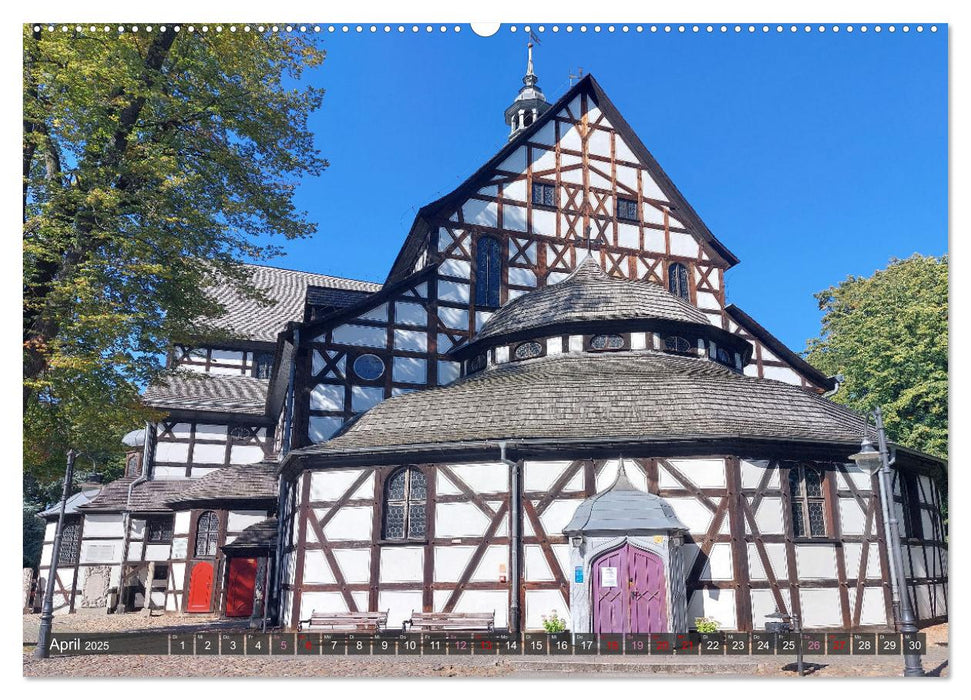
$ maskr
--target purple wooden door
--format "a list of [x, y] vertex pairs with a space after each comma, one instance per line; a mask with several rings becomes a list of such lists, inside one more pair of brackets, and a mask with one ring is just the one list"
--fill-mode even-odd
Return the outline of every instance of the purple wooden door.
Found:
[[594, 633], [630, 634], [661, 633], [666, 631], [665, 587], [663, 565], [660, 557], [627, 544], [600, 557], [593, 563], [593, 599]]

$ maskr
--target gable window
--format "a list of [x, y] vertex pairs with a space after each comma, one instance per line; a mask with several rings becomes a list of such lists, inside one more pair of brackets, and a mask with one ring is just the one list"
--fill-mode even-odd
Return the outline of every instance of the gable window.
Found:
[[412, 466], [398, 469], [392, 473], [385, 484], [383, 536], [387, 540], [403, 540], [424, 538], [426, 531], [426, 504], [427, 492], [424, 472], [416, 467]]
[[686, 300], [689, 298], [688, 277], [688, 272], [686, 266], [680, 263], [672, 263], [668, 268], [668, 284], [670, 293], [681, 298]]
[[625, 347], [625, 340], [621, 335], [613, 334], [606, 334], [604, 335], [597, 335], [591, 338], [589, 345], [590, 351], [599, 351], [620, 350]]
[[64, 522], [62, 532], [61, 547], [59, 551], [58, 562], [58, 566], [72, 566], [78, 563], [79, 559], [80, 547], [81, 541], [80, 537], [81, 531], [81, 524], [79, 520], [73, 520]]
[[820, 470], [807, 465], [793, 465], [789, 471], [789, 481], [791, 500], [790, 505], [791, 509], [793, 533], [794, 537], [826, 537], [824, 510], [824, 501], [822, 485], [822, 476]]
[[253, 376], [262, 379], [270, 379], [272, 370], [273, 358], [274, 360], [273, 353], [257, 353], [255, 356], [254, 363]]
[[173, 533], [173, 516], [152, 516], [147, 519], [146, 528], [146, 538], [149, 543], [168, 543], [172, 541]]
[[668, 352], [683, 354], [687, 354], [691, 353], [693, 347], [686, 338], [678, 336], [668, 336], [664, 338], [664, 349]]
[[556, 206], [555, 185], [539, 182], [533, 182], [532, 187], [532, 203], [535, 205], [540, 205], [552, 207]]
[[907, 538], [923, 539], [923, 531], [922, 510], [917, 476], [912, 473], [899, 472], [902, 483], [901, 494], [903, 501], [905, 517], [905, 529]]
[[500, 303], [501, 263], [501, 247], [497, 239], [487, 236], [483, 236], [478, 239], [476, 246], [476, 270], [475, 293], [475, 305], [481, 307], [498, 307]]
[[621, 198], [617, 198], [617, 218], [620, 219], [632, 221], [639, 221], [637, 201], [633, 200]]
[[199, 557], [211, 557], [216, 555], [218, 541], [219, 519], [215, 512], [208, 511], [201, 514], [198, 519], [195, 541], [194, 556]]

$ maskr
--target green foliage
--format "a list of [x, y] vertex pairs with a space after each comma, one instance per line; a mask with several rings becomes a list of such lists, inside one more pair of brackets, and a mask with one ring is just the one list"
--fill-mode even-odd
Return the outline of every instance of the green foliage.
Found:
[[24, 27], [23, 245], [24, 343], [24, 460], [26, 469], [48, 480], [61, 471], [67, 446], [98, 454], [118, 453], [120, 435], [154, 416], [138, 405], [138, 389], [161, 371], [163, 350], [171, 340], [219, 338], [210, 320], [223, 310], [203, 291], [218, 276], [259, 301], [237, 259], [267, 259], [279, 252], [270, 237], [298, 238], [310, 235], [315, 228], [293, 204], [294, 185], [302, 176], [319, 174], [326, 166], [307, 127], [308, 116], [322, 101], [321, 89], [292, 87], [304, 68], [318, 66], [325, 56], [313, 37], [299, 33], [210, 32], [76, 32], [34, 33]]
[[916, 255], [904, 260], [893, 259], [888, 267], [866, 278], [852, 276], [835, 286], [816, 294], [820, 307], [824, 312], [821, 335], [808, 342], [806, 359], [822, 371], [832, 375], [843, 373], [845, 381], [833, 399], [859, 412], [865, 412], [881, 406], [888, 435], [895, 442], [947, 459], [948, 434], [948, 258]]
[[705, 634], [716, 633], [720, 625], [716, 619], [708, 617], [697, 617], [695, 620], [695, 627], [697, 632]]
[[544, 628], [547, 633], [552, 634], [563, 632], [566, 628], [566, 620], [558, 615], [557, 611], [553, 610], [548, 616], [544, 615], [541, 616], [542, 623]]

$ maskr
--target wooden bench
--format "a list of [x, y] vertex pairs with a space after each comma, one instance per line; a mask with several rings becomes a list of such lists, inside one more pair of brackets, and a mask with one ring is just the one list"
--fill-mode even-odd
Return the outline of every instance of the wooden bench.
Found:
[[495, 612], [485, 613], [446, 613], [442, 612], [436, 613], [413, 612], [411, 618], [403, 622], [403, 631], [427, 632], [481, 630], [490, 632], [494, 631], [494, 624]]
[[304, 631], [339, 631], [376, 633], [384, 630], [387, 624], [388, 612], [353, 612], [331, 613], [320, 613], [313, 611], [311, 619], [299, 621], [299, 630]]

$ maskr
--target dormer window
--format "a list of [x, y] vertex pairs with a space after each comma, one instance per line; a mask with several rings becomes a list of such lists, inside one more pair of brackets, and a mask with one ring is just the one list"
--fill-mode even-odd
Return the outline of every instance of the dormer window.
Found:
[[621, 198], [617, 198], [617, 218], [630, 221], [639, 221], [637, 201], [633, 200]]
[[534, 182], [532, 185], [532, 203], [535, 205], [540, 205], [552, 207], [556, 206], [556, 189], [555, 185], [541, 182]]

